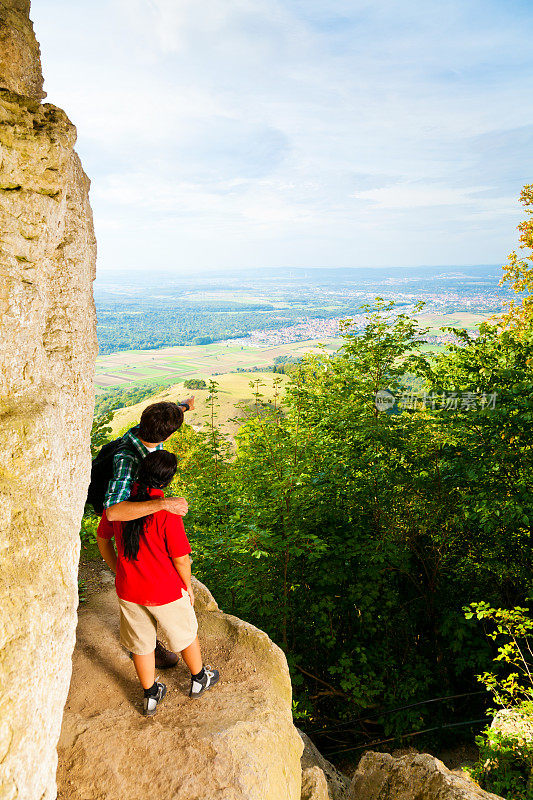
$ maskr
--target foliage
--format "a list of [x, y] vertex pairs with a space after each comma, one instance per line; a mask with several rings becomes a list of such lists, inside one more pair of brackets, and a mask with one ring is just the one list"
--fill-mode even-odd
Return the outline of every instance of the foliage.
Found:
[[274, 358], [274, 365], [272, 369], [273, 373], [288, 374], [298, 369], [298, 365], [302, 363], [302, 357], [286, 355], [282, 355]]
[[[506, 673], [503, 677], [492, 672], [485, 671], [482, 675], [478, 676], [478, 680], [483, 683], [492, 694], [497, 705], [506, 708], [521, 704], [525, 701], [533, 701], [533, 664], [528, 659], [533, 657], [533, 621], [528, 615], [529, 608], [516, 607], [512, 609], [495, 609], [485, 602], [474, 602], [464, 609], [466, 618], [471, 620], [474, 616], [484, 621], [486, 635], [498, 644], [498, 653], [493, 662], [501, 665], [507, 665]], [[486, 622], [491, 624], [491, 628], [486, 629]]]
[[[107, 412], [99, 416], [95, 415], [92, 426], [90, 443], [91, 451], [91, 457], [94, 458], [102, 447], [104, 445], [111, 440], [112, 434], [112, 429], [110, 425], [113, 416], [112, 412]], [[83, 547], [96, 542], [96, 531], [99, 522], [99, 518], [94, 512], [91, 505], [86, 505], [82, 519], [80, 531], [80, 536]]]
[[107, 412], [99, 416], [95, 416], [93, 420], [91, 435], [91, 457], [94, 458], [98, 453], [104, 444], [110, 441], [112, 433], [111, 423], [113, 415], [112, 412]]
[[151, 396], [168, 387], [169, 383], [175, 382], [175, 377], [163, 383], [157, 383], [146, 381], [140, 384], [130, 385], [126, 387], [116, 387], [110, 388], [95, 397], [95, 416], [100, 417], [118, 408], [131, 406]]
[[86, 583], [82, 580], [78, 578], [78, 598], [79, 604], [85, 603], [87, 599], [87, 588]]
[[196, 379], [191, 379], [184, 381], [184, 387], [190, 389], [197, 390], [202, 389], [206, 389], [208, 388], [205, 380], [194, 378]]
[[80, 536], [82, 545], [88, 545], [96, 542], [96, 532], [100, 519], [93, 511], [91, 506], [86, 506], [82, 519], [80, 531]]
[[[483, 789], [494, 792], [510, 800], [533, 800], [533, 741], [521, 724], [524, 719], [530, 728], [533, 720], [533, 677], [531, 671], [533, 664], [528, 660], [533, 657], [532, 646], [533, 621], [528, 615], [529, 609], [521, 607], [509, 609], [494, 608], [485, 602], [474, 602], [464, 609], [466, 620], [475, 618], [482, 622], [486, 636], [497, 644], [497, 654], [493, 659], [500, 672], [485, 671], [477, 677], [491, 693], [496, 704], [505, 709], [514, 709], [515, 729], [504, 730], [488, 727], [475, 739], [479, 749], [478, 761], [470, 770], [471, 775]], [[489, 714], [494, 715], [497, 709], [490, 709]]]
[[503, 267], [504, 273], [499, 285], [501, 286], [509, 283], [515, 293], [524, 293], [517, 305], [516, 300], [504, 301], [508, 311], [497, 320], [504, 327], [508, 327], [515, 330], [520, 337], [530, 324], [533, 316], [533, 183], [523, 187], [520, 197], [520, 201], [524, 206], [527, 217], [518, 225], [520, 249], [527, 251], [525, 257], [519, 258], [515, 250], [508, 256], [508, 263]]
[[476, 743], [479, 748], [479, 758], [475, 765], [468, 770], [472, 778], [485, 790], [496, 794], [509, 800], [533, 800], [533, 742], [522, 737], [487, 728], [481, 736], [476, 737]]

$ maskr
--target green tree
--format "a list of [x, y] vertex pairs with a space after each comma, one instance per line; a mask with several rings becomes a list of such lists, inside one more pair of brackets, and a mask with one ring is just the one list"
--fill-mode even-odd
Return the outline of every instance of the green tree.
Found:
[[[213, 433], [217, 425], [214, 406], [204, 433], [194, 439], [185, 469], [183, 493], [190, 489], [191, 507], [186, 523], [193, 540], [197, 573], [210, 585], [222, 605], [261, 627], [286, 649], [301, 707], [316, 717], [349, 717], [371, 709], [379, 717], [380, 711], [448, 692], [466, 691], [490, 657], [487, 642], [465, 621], [461, 608], [476, 595], [495, 600], [523, 595], [530, 567], [526, 553], [530, 535], [532, 452], [527, 430], [531, 420], [530, 339], [486, 326], [477, 339], [457, 330], [458, 343], [438, 357], [419, 352], [425, 336], [416, 321], [378, 298], [362, 335], [356, 335], [349, 321], [344, 324], [344, 346], [335, 354], [308, 355], [291, 375], [281, 409], [276, 387], [271, 398], [264, 397], [260, 379], [254, 382], [255, 404], [237, 434], [236, 453], [220, 456]], [[384, 733], [395, 734], [427, 726], [427, 716], [446, 718], [450, 707], [406, 710], [381, 718]], [[388, 413], [375, 405], [377, 391], [418, 393], [420, 401]], [[470, 400], [450, 408], [438, 400], [453, 394]]]
[[523, 331], [530, 327], [533, 315], [533, 183], [523, 187], [520, 197], [520, 201], [524, 207], [527, 216], [518, 226], [520, 247], [526, 254], [521, 259], [514, 250], [509, 255], [507, 264], [503, 268], [504, 273], [500, 281], [500, 285], [510, 284], [514, 292], [521, 295], [520, 301], [506, 301], [507, 312], [496, 320], [502, 327], [514, 329], [520, 337]]
[[113, 411], [108, 411], [98, 416], [94, 416], [91, 432], [91, 455], [93, 459], [102, 447], [105, 444], [111, 441], [112, 433], [111, 423], [113, 418]]

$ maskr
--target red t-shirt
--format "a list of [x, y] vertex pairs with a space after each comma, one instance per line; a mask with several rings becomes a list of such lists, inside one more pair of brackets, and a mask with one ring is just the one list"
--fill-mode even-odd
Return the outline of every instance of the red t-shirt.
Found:
[[[167, 604], [182, 597], [182, 589], [187, 589], [171, 559], [190, 554], [191, 548], [185, 532], [182, 517], [163, 510], [144, 518], [145, 524], [141, 534], [137, 559], [132, 561], [124, 557], [122, 538], [123, 522], [109, 522], [104, 511], [97, 530], [97, 536], [109, 540], [115, 538], [117, 550], [117, 567], [115, 584], [118, 598], [146, 606], [155, 606]], [[156, 498], [164, 496], [163, 491], [156, 489], [149, 489], [150, 496]]]

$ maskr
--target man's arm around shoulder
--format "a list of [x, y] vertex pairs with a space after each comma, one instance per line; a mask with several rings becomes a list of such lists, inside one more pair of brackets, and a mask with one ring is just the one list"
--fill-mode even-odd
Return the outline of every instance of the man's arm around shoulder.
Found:
[[127, 521], [141, 518], [162, 510], [181, 516], [185, 516], [188, 511], [188, 504], [185, 498], [169, 497], [171, 498], [156, 498], [149, 500], [137, 502], [125, 500], [110, 506], [106, 510], [106, 516], [109, 521]]

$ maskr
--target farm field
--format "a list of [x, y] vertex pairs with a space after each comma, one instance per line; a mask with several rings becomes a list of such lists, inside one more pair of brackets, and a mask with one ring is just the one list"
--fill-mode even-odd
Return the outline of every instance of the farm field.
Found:
[[417, 317], [421, 325], [430, 327], [428, 333], [433, 335], [441, 333], [438, 329], [442, 326], [448, 326], [463, 327], [469, 329], [473, 329], [482, 322], [486, 322], [491, 314], [488, 313], [454, 312], [456, 313], [443, 314], [439, 315], [435, 314], [422, 314]]
[[[239, 368], [268, 367], [273, 365], [276, 357], [283, 356], [299, 357], [318, 348], [322, 342], [328, 351], [333, 352], [342, 344], [341, 338], [328, 338], [321, 342], [317, 339], [270, 346], [245, 347], [233, 344], [231, 340], [203, 345], [185, 345], [152, 350], [129, 350], [98, 357], [95, 372], [95, 385], [97, 393], [109, 388], [150, 382], [171, 384], [193, 377], [206, 379], [213, 375], [233, 372]], [[421, 314], [418, 318], [421, 325], [429, 327], [429, 335], [439, 334], [439, 326], [454, 325], [471, 329], [488, 318], [488, 314], [458, 312], [451, 314]]]
[[[152, 350], [125, 351], [99, 357], [96, 364], [95, 383], [97, 392], [110, 387], [127, 385], [152, 380], [159, 382], [166, 380], [177, 382], [193, 377], [207, 379], [213, 375], [235, 371], [239, 367], [246, 369], [256, 366], [272, 366], [277, 356], [289, 356], [298, 357], [319, 347], [319, 340], [309, 340], [270, 347], [244, 347], [232, 345], [231, 341], [197, 346], [181, 346]], [[341, 339], [330, 339], [324, 342], [329, 351], [335, 351], [341, 343]]]

